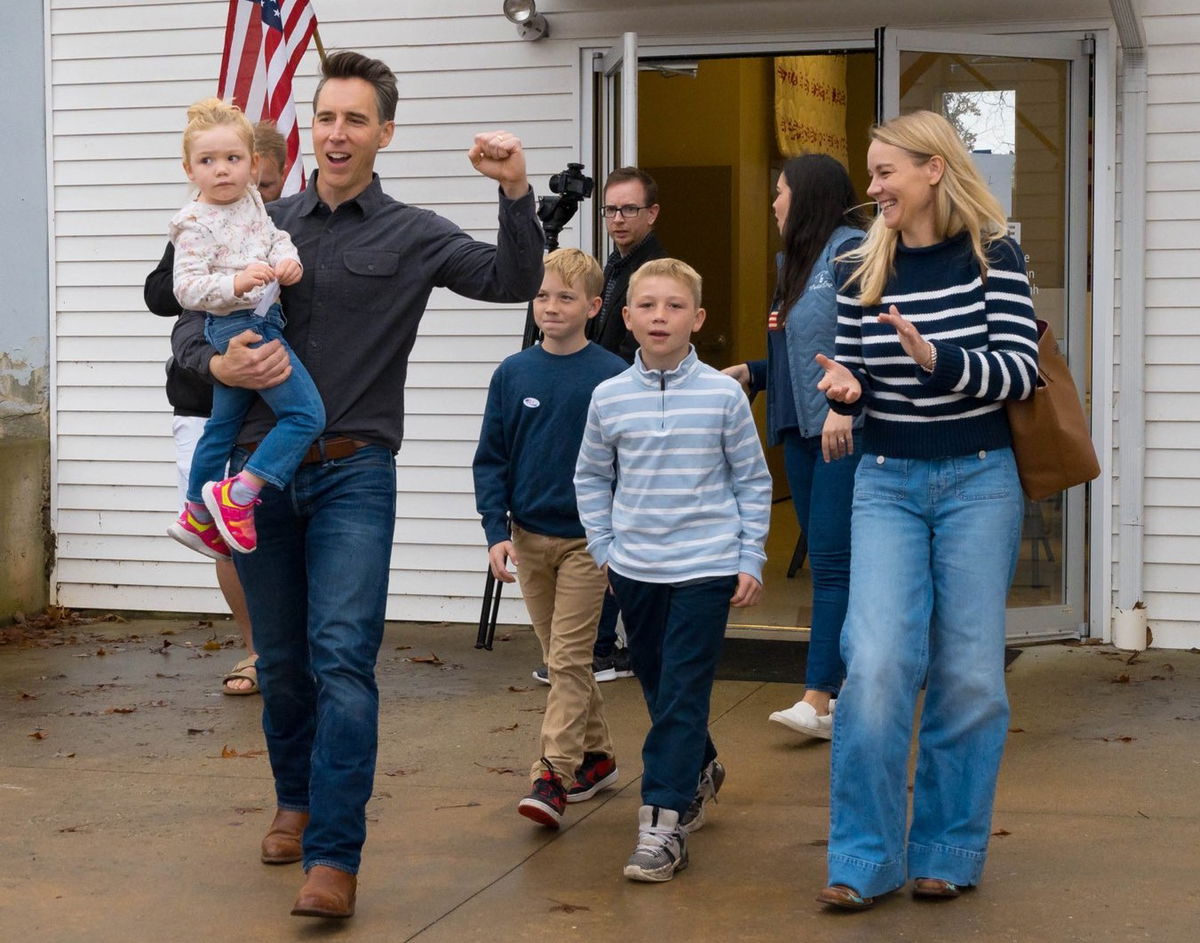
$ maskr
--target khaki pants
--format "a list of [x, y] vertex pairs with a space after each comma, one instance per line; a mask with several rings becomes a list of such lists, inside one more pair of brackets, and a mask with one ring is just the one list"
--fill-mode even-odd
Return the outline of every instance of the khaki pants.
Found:
[[[586, 549], [584, 538], [561, 538], [530, 533], [513, 526], [513, 541], [519, 562], [517, 573], [524, 599], [548, 669], [550, 685], [540, 738], [542, 756], [561, 778], [565, 789], [570, 789], [585, 753], [614, 754], [603, 707], [603, 700], [592, 671], [592, 652], [607, 580]], [[535, 780], [546, 767], [541, 758], [532, 766], [531, 777]]]

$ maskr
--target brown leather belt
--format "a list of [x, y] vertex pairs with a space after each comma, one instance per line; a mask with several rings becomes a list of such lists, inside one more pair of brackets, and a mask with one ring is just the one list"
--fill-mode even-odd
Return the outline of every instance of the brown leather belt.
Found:
[[[368, 446], [370, 443], [344, 436], [333, 436], [318, 440], [307, 450], [300, 464], [318, 464], [326, 461], [346, 458], [354, 454], [361, 448]], [[258, 447], [260, 443], [248, 443], [237, 446], [249, 453], [253, 453]]]

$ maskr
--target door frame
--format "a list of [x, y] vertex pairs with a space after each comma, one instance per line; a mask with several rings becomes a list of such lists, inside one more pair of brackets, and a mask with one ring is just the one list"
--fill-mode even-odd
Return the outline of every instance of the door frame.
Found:
[[[997, 41], [1019, 39], [1034, 58], [1045, 49], [1061, 49], [1060, 42], [1093, 39], [1090, 83], [1071, 81], [1072, 139], [1076, 120], [1086, 120], [1090, 93], [1092, 158], [1092, 217], [1084, 226], [1092, 247], [1092, 278], [1083, 288], [1091, 293], [1091, 396], [1088, 413], [1104, 473], [1096, 481], [1076, 489], [1081, 508], [1075, 514], [1087, 522], [1084, 540], [1077, 552], [1088, 551], [1086, 566], [1077, 566], [1075, 580], [1080, 601], [1072, 611], [1073, 631], [1045, 636], [1018, 624], [1013, 635], [1023, 639], [1076, 635], [1106, 637], [1113, 589], [1113, 481], [1109, 469], [1113, 446], [1115, 287], [1110, 273], [1116, 271], [1116, 35], [1109, 22], [1064, 29], [1060, 22], [1048, 22], [1046, 32], [1030, 32], [1034, 24], [983, 29], [973, 33], [933, 30], [919, 32], [932, 42], [969, 40], [969, 46], [928, 51], [1013, 53], [997, 50]], [[817, 36], [800, 30], [765, 42], [760, 35], [639, 38], [635, 45], [638, 61], [738, 57], [769, 54], [873, 50], [879, 58], [882, 81], [888, 31], [878, 43], [874, 30], [849, 29]], [[614, 50], [625, 46], [592, 42], [579, 43], [579, 152], [592, 166], [598, 189], [610, 169], [595, 131], [600, 110], [600, 83], [613, 81], [604, 64], [614, 62]], [[581, 214], [578, 224], [580, 247], [597, 246], [596, 213]], [[773, 638], [787, 630], [764, 626], [759, 634]], [[881, 82], [880, 106], [887, 109], [887, 88]], [[1077, 350], [1083, 349], [1082, 334], [1067, 341]], [[607, 255], [607, 245], [601, 245], [601, 255]]]

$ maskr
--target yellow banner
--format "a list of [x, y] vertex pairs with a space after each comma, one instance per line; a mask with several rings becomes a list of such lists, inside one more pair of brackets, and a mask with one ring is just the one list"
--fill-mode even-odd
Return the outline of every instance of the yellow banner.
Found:
[[846, 127], [846, 57], [842, 55], [781, 56], [775, 59], [775, 100], [776, 134], [779, 151], [788, 158], [808, 153], [827, 153], [848, 166]]

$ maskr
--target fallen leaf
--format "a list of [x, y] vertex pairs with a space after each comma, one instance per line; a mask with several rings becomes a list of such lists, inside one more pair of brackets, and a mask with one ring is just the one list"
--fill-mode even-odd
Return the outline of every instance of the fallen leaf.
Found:
[[827, 839], [816, 839], [818, 840], [813, 840], [808, 843], [810, 846], [821, 847], [827, 847], [829, 843]]
[[532, 689], [528, 687], [519, 686], [513, 685], [508, 686], [508, 691], [516, 693], [522, 693], [531, 691]]
[[235, 813], [241, 815], [258, 813], [263, 811], [263, 807], [235, 807], [234, 809]]
[[75, 825], [62, 828], [56, 830], [60, 833], [72, 833], [85, 831], [90, 828], [90, 823], [82, 823], [84, 824]]
[[1119, 684], [1128, 684], [1131, 680], [1129, 675], [1125, 674], [1121, 674], [1112, 679], [1110, 683]]
[[159, 679], [177, 679], [181, 676], [177, 673], [173, 674], [156, 673], [155, 677]]
[[505, 774], [515, 774], [516, 771], [512, 768], [504, 767], [495, 767], [485, 766], [484, 764], [476, 763], [474, 765], [480, 766], [488, 772], [504, 775]]
[[105, 710], [105, 714], [129, 714], [137, 711], [137, 706], [116, 706], [114, 707], [110, 707]]
[[98, 648], [95, 653], [98, 656], [105, 656], [109, 653], [103, 648]]
[[252, 758], [264, 755], [267, 751], [264, 749], [252, 750], [241, 752], [226, 745], [223, 745], [220, 757], [209, 757], [212, 758]]
[[537, 713], [544, 714], [546, 709], [544, 706], [537, 706], [539, 707], [534, 707], [518, 709], [521, 712], [532, 712]]
[[56, 758], [75, 758], [76, 754], [73, 752], [69, 753], [57, 752], [55, 755]]
[[397, 651], [411, 650], [412, 646], [408, 645], [399, 645], [395, 647], [396, 652]]
[[1010, 728], [1009, 733], [1016, 734], [1025, 732], [1023, 728]]
[[37, 699], [42, 695], [27, 692], [23, 691], [18, 691], [19, 698], [22, 700], [33, 700]]
[[1005, 829], [1001, 828], [996, 830], [991, 834], [995, 837], [1006, 837], [1012, 834], [1011, 832]]
[[42, 740], [46, 738], [46, 734], [42, 730], [38, 729], [27, 735], [29, 737], [38, 740]]
[[576, 905], [558, 901], [552, 898], [548, 898], [555, 906], [549, 908], [549, 912], [560, 912], [569, 914], [579, 911], [590, 911], [589, 907], [582, 905]]
[[480, 803], [472, 801], [467, 803], [454, 805], [435, 806], [435, 811], [448, 809], [469, 808], [480, 806]]
[[172, 628], [167, 628], [162, 630], [159, 634], [164, 636], [169, 635], [174, 635], [178, 634], [176, 629]]
[[493, 733], [508, 732], [518, 729], [519, 725], [518, 723], [514, 723], [511, 725], [492, 728], [489, 732]]
[[189, 727], [186, 731], [188, 735], [207, 735], [213, 733], [213, 728], [197, 728]]
[[214, 638], [206, 641], [202, 647], [206, 651], [218, 651], [222, 649], [221, 643]]
[[384, 771], [384, 775], [392, 777], [408, 775], [417, 770], [402, 768], [397, 768], [392, 770]]
[[404, 659], [412, 663], [429, 664], [435, 666], [442, 666], [444, 663], [434, 652], [427, 656], [414, 656]]
[[1125, 661], [1125, 665], [1132, 665], [1136, 663], [1142, 653], [1135, 650]]

